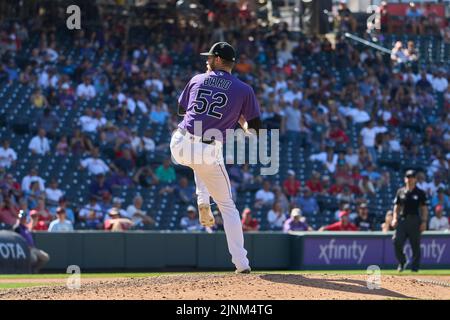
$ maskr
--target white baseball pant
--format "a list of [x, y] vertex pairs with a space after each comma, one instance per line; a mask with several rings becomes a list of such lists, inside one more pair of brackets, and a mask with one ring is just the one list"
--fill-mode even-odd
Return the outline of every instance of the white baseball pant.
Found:
[[210, 195], [218, 206], [223, 218], [225, 232], [229, 251], [232, 257], [232, 261], [237, 270], [244, 270], [249, 268], [249, 262], [247, 258], [247, 252], [244, 247], [244, 238], [239, 213], [232, 198], [230, 181], [224, 164], [222, 152], [222, 143], [218, 141], [212, 144], [206, 144], [201, 142], [201, 138], [193, 135], [188, 132], [178, 129], [172, 136], [170, 146], [171, 152], [174, 160], [180, 164], [191, 167], [194, 172], [198, 205], [206, 204], [210, 205]]

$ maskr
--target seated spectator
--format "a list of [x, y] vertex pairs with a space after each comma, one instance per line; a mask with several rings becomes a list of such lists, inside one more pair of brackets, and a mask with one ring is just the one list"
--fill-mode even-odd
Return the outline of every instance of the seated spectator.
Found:
[[11, 227], [15, 225], [17, 223], [19, 210], [12, 202], [10, 197], [4, 195], [0, 197], [0, 223], [3, 223]]
[[13, 166], [15, 165], [17, 158], [17, 154], [11, 147], [10, 149], [10, 144], [9, 140], [5, 139], [5, 141], [4, 139], [2, 145], [0, 148], [0, 168], [4, 168], [8, 169]]
[[39, 198], [40, 198], [44, 196], [45, 198], [45, 190], [41, 190], [38, 181], [33, 181], [30, 185], [30, 190], [25, 191], [24, 194], [27, 205], [29, 209], [33, 209], [37, 207]]
[[83, 228], [92, 229], [103, 229], [103, 222], [102, 224], [104, 214], [99, 205], [96, 198], [91, 196], [88, 204], [81, 208], [78, 217], [80, 221]]
[[438, 189], [436, 195], [435, 193], [431, 200], [431, 206], [433, 207], [437, 207], [435, 206], [440, 205], [442, 206], [444, 210], [450, 210], [450, 200], [448, 195], [446, 195], [445, 190], [445, 189], [441, 187], [441, 188]]
[[255, 206], [256, 208], [269, 207], [273, 205], [275, 198], [275, 197], [274, 193], [270, 190], [271, 188], [270, 182], [268, 180], [264, 181], [262, 189], [261, 189], [256, 192], [255, 199]]
[[49, 140], [46, 136], [46, 131], [43, 129], [39, 129], [37, 135], [31, 139], [31, 140], [28, 147], [31, 152], [35, 155], [43, 155], [41, 156], [48, 154], [50, 150]]
[[338, 210], [336, 210], [334, 216], [335, 216], [335, 220], [339, 220], [339, 213], [340, 215], [341, 211], [345, 211], [348, 213], [350, 220], [351, 221], [355, 220], [358, 215], [356, 212], [352, 212], [352, 210], [350, 204], [345, 202], [341, 202], [340, 201]]
[[76, 106], [76, 99], [73, 91], [70, 87], [68, 83], [64, 83], [61, 87], [62, 91], [59, 95], [59, 103], [60, 107], [68, 109], [74, 109]]
[[76, 93], [77, 97], [81, 99], [85, 99], [88, 100], [94, 98], [96, 95], [96, 91], [94, 86], [92, 85], [91, 80], [89, 77], [85, 77], [82, 83], [77, 86]]
[[149, 166], [145, 166], [138, 169], [136, 173], [133, 178], [134, 183], [135, 183], [145, 188], [147, 188], [153, 185], [158, 184], [159, 181], [157, 177]]
[[136, 195], [133, 200], [133, 204], [128, 206], [127, 211], [128, 217], [130, 217], [133, 222], [133, 226], [136, 228], [142, 229], [143, 228], [148, 229], [154, 225], [155, 223], [154, 219], [144, 211], [142, 209], [143, 202], [143, 198], [139, 195]]
[[349, 140], [349, 138], [341, 127], [339, 127], [337, 123], [334, 122], [330, 124], [332, 125], [328, 131], [328, 138], [333, 141], [338, 145], [343, 144], [347, 144]]
[[328, 195], [330, 194], [330, 190], [332, 190], [332, 188], [330, 176], [326, 175], [324, 175], [323, 177], [322, 175], [321, 183], [323, 188], [322, 195]]
[[43, 95], [41, 90], [36, 88], [30, 98], [32, 106], [36, 108], [43, 108], [48, 107], [48, 103], [46, 97]]
[[336, 195], [336, 199], [340, 202], [343, 202], [352, 203], [355, 201], [355, 197], [351, 189], [348, 185], [344, 185], [342, 192], [341, 192]]
[[324, 227], [320, 227], [319, 231], [357, 231], [358, 229], [355, 225], [350, 222], [348, 213], [345, 211], [341, 211], [339, 215], [339, 221]]
[[84, 115], [79, 118], [79, 124], [81, 127], [82, 132], [91, 133], [95, 133], [99, 130], [98, 129], [105, 125], [106, 125], [106, 120], [103, 118], [98, 118], [94, 112], [89, 108], [87, 108]]
[[180, 227], [182, 230], [189, 231], [203, 231], [204, 229], [202, 225], [201, 225], [197, 216], [197, 211], [194, 206], [190, 205], [192, 206], [188, 206], [187, 211], [187, 215], [181, 219], [180, 223]]
[[291, 202], [290, 202], [286, 196], [282, 191], [281, 187], [277, 186], [276, 185], [273, 189], [275, 196], [274, 202], [279, 204], [283, 212], [287, 212], [289, 211]]
[[304, 214], [308, 216], [309, 215], [314, 215], [318, 213], [319, 213], [319, 207], [316, 199], [312, 194], [312, 193], [309, 188], [304, 188], [302, 189], [303, 193], [301, 196], [297, 198], [296, 203], [297, 207], [299, 207], [303, 213]]
[[53, 218], [50, 212], [45, 206], [45, 198], [43, 197], [38, 200], [38, 204], [36, 208], [30, 211], [30, 216], [32, 221], [31, 226], [31, 230], [40, 231], [47, 231], [50, 223], [51, 222]]
[[429, 230], [442, 231], [450, 230], [449, 229], [449, 221], [447, 217], [443, 215], [444, 211], [444, 207], [443, 206], [439, 204], [440, 205], [436, 205], [434, 210], [435, 212], [435, 216], [434, 216], [430, 219], [429, 226]]
[[404, 47], [403, 49], [403, 44], [401, 41], [397, 41], [391, 51], [391, 59], [396, 65], [405, 63], [408, 61], [408, 57], [406, 55]]
[[102, 195], [105, 191], [110, 193], [111, 195], [113, 191], [111, 186], [109, 182], [106, 181], [105, 175], [101, 173], [101, 174], [96, 175], [95, 179], [91, 184], [89, 188], [90, 195], [93, 196], [97, 197], [99, 200], [102, 196]]
[[152, 106], [150, 114], [150, 121], [153, 123], [161, 124], [165, 124], [166, 123], [169, 116], [169, 114], [167, 110], [167, 107], [163, 101], [159, 101], [158, 103]]
[[121, 215], [119, 210], [118, 209], [113, 207], [109, 210], [108, 215], [105, 219], [104, 228], [105, 230], [116, 231], [114, 232], [119, 231], [117, 232], [128, 230], [132, 227], [133, 223], [130, 219]]
[[290, 218], [285, 221], [284, 224], [283, 228], [283, 232], [287, 233], [290, 231], [310, 231], [314, 230], [306, 223], [306, 218], [301, 215], [301, 211], [299, 208], [295, 208], [291, 210]]
[[71, 221], [67, 219], [66, 214], [66, 212], [64, 208], [58, 207], [56, 210], [57, 219], [52, 221], [49, 226], [48, 231], [51, 232], [66, 232], [73, 231], [73, 226]]
[[299, 180], [295, 178], [295, 172], [292, 170], [288, 170], [288, 176], [283, 183], [283, 189], [285, 193], [288, 197], [291, 200], [296, 197], [300, 189], [301, 184]]
[[177, 198], [179, 202], [186, 204], [190, 204], [194, 202], [196, 198], [196, 194], [195, 187], [190, 185], [188, 180], [186, 177], [182, 177], [179, 179], [179, 183], [174, 189], [174, 193]]
[[56, 146], [55, 155], [58, 156], [67, 156], [69, 153], [70, 152], [69, 147], [68, 140], [66, 135], [62, 135]]
[[32, 168], [30, 171], [30, 173], [22, 179], [21, 187], [24, 192], [30, 190], [31, 184], [32, 182], [37, 181], [39, 184], [39, 189], [41, 190], [45, 190], [45, 180], [38, 176], [38, 172], [36, 168]]
[[109, 184], [112, 188], [129, 187], [133, 186], [133, 181], [130, 176], [127, 175], [126, 171], [122, 170], [123, 169], [118, 169], [117, 172], [112, 173], [112, 175], [108, 178], [106, 183]]
[[172, 165], [171, 164], [171, 160], [169, 159], [165, 159], [162, 164], [156, 170], [155, 174], [159, 182], [163, 184], [171, 184], [175, 182], [176, 178], [176, 174], [174, 169]]
[[38, 273], [40, 269], [46, 265], [50, 259], [49, 255], [44, 251], [36, 248], [34, 240], [29, 228], [27, 219], [27, 215], [25, 211], [21, 211], [18, 216], [18, 220], [14, 227], [14, 231], [22, 236], [26, 242], [30, 250], [30, 256], [32, 271], [34, 273]]
[[58, 205], [59, 200], [64, 194], [62, 190], [58, 188], [58, 183], [56, 179], [52, 179], [48, 188], [45, 189], [45, 194], [47, 202], [49, 206], [54, 207]]
[[75, 222], [75, 216], [74, 212], [71, 208], [69, 203], [66, 197], [65, 198], [64, 196], [60, 198], [58, 202], [58, 207], [49, 208], [50, 212], [54, 218], [55, 216], [56, 218], [56, 209], [59, 208], [63, 209], [65, 211], [65, 215], [66, 219], [70, 221], [73, 225]]
[[447, 90], [448, 86], [448, 82], [446, 74], [445, 69], [438, 69], [436, 73], [436, 76], [433, 77], [431, 81], [431, 84], [435, 92], [442, 93], [443, 93]]
[[435, 174], [433, 180], [428, 185], [429, 193], [431, 197], [435, 197], [434, 196], [438, 191], [439, 189], [446, 190], [446, 186], [444, 182], [443, 183], [442, 178], [440, 174]]
[[55, 113], [50, 110], [50, 108], [46, 108], [42, 111], [44, 112], [38, 116], [36, 120], [36, 125], [38, 129], [42, 129], [45, 130], [47, 136], [51, 138], [55, 137], [56, 131], [60, 125], [61, 120], [59, 118]]
[[395, 229], [392, 225], [393, 218], [393, 214], [392, 210], [388, 210], [385, 216], [385, 221], [382, 223], [381, 228], [381, 229], [383, 232], [394, 231]]
[[363, 98], [359, 98], [355, 103], [357, 108], [350, 108], [348, 115], [352, 120], [355, 124], [362, 124], [367, 122], [371, 119], [369, 114], [368, 113], [364, 108], [365, 108], [365, 102]]
[[0, 179], [0, 189], [8, 190], [10, 192], [17, 198], [19, 198], [22, 194], [22, 192], [20, 184], [16, 181], [11, 173], [9, 173], [4, 176], [4, 179]]
[[70, 148], [71, 152], [77, 155], [83, 154], [85, 151], [89, 152], [93, 151], [94, 148], [90, 139], [85, 136], [81, 131], [79, 128], [75, 129], [73, 135], [70, 140]]
[[359, 158], [358, 154], [354, 153], [354, 151], [352, 147], [348, 147], [346, 150], [345, 158], [346, 164], [353, 168], [354, 167], [356, 167], [359, 163]]
[[367, 173], [363, 173], [362, 175], [361, 173], [362, 178], [363, 179], [359, 181], [358, 186], [358, 187], [364, 195], [372, 196], [375, 195], [376, 190], [372, 182], [371, 182]]
[[279, 231], [283, 229], [283, 225], [286, 220], [286, 212], [282, 210], [280, 203], [275, 202], [272, 209], [268, 212], [267, 216], [267, 220], [269, 224], [269, 228], [270, 230]]
[[323, 187], [321, 181], [321, 177], [320, 173], [316, 171], [312, 171], [312, 173], [311, 177], [306, 183], [306, 187], [308, 187], [313, 194], [320, 193], [324, 192], [323, 191]]
[[354, 223], [359, 230], [362, 231], [374, 231], [375, 226], [374, 223], [373, 219], [369, 214], [368, 207], [366, 203], [363, 203], [359, 206], [358, 211], [358, 216], [354, 221]]
[[251, 210], [248, 208], [246, 208], [242, 213], [242, 221], [241, 219], [242, 227], [244, 232], [251, 231], [258, 231], [259, 229], [259, 223], [257, 219], [253, 218], [252, 219]]
[[212, 228], [213, 231], [224, 231], [223, 217], [222, 216], [220, 212], [221, 211], [215, 210], [214, 209], [213, 214], [215, 220], [215, 224]]
[[95, 148], [92, 152], [92, 156], [83, 160], [80, 162], [82, 170], [87, 168], [88, 172], [92, 175], [105, 174], [110, 170], [108, 166], [103, 160], [99, 158], [99, 152], [97, 148]]

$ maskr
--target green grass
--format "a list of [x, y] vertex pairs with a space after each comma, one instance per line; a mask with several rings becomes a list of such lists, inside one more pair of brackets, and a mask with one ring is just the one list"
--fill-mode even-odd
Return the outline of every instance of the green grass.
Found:
[[[191, 274], [230, 274], [231, 271], [211, 271], [207, 272], [164, 272], [142, 273], [82, 273], [81, 278], [109, 278], [120, 277], [124, 278], [137, 277], [146, 277], [170, 275], [179, 275], [188, 273]], [[365, 275], [367, 274], [366, 270], [274, 270], [268, 271], [254, 271], [253, 274], [274, 274], [278, 273], [287, 274], [328, 274], [351, 275]], [[10, 280], [19, 279], [66, 279], [70, 274], [21, 274], [19, 275], [0, 275], [0, 279], [12, 279]], [[422, 270], [417, 273], [414, 273], [408, 270], [401, 273], [399, 273], [395, 270], [381, 270], [381, 273], [385, 275], [398, 275], [402, 276], [407, 275], [419, 275], [450, 276], [450, 270]]]
[[40, 286], [44, 286], [59, 285], [59, 283], [48, 283], [42, 282], [44, 283], [0, 283], [0, 290], [5, 289], [9, 289], [24, 288]]

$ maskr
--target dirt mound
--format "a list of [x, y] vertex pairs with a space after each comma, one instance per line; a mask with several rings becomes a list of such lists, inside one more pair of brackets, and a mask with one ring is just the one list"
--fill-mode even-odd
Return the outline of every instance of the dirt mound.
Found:
[[[443, 277], [381, 276], [381, 289], [367, 289], [366, 275], [298, 274], [254, 274], [246, 275], [224, 274], [186, 274], [182, 275], [167, 275], [154, 277], [121, 279], [113, 278], [96, 281], [82, 280], [81, 289], [71, 290], [64, 286], [51, 286], [1, 290], [0, 299], [103, 299], [107, 300], [116, 299], [212, 299], [216, 300], [237, 299], [263, 300], [318, 299], [450, 299], [450, 276]], [[424, 283], [419, 279], [428, 279]]]

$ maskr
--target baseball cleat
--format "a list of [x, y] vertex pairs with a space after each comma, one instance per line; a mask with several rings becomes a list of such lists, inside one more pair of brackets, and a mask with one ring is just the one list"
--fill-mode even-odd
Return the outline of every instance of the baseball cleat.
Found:
[[235, 270], [235, 273], [238, 274], [249, 274], [251, 273], [251, 269], [249, 268], [247, 269], [239, 270]]
[[199, 218], [201, 225], [203, 225], [205, 227], [213, 227], [215, 224], [215, 220], [213, 215], [211, 211], [211, 209], [209, 205], [199, 205]]

